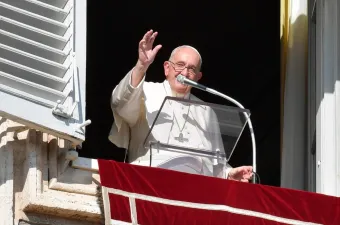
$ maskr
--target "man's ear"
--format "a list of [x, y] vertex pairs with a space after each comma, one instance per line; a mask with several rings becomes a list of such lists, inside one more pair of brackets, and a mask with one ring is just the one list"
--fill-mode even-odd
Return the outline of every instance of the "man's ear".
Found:
[[202, 75], [202, 72], [200, 72], [196, 74], [197, 78], [197, 82], [198, 81], [202, 78], [203, 73]]
[[165, 61], [163, 64], [164, 69], [164, 73], [167, 78], [168, 75], [170, 70], [169, 63], [170, 62]]

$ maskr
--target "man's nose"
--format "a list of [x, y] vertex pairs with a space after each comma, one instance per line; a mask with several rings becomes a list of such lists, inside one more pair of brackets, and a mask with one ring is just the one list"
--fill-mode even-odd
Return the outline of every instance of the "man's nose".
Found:
[[188, 70], [187, 68], [184, 68], [181, 73], [183, 75], [187, 77], [189, 75]]

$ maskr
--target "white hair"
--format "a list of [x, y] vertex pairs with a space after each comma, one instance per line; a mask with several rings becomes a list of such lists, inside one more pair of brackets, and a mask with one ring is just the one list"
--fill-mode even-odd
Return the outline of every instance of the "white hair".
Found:
[[198, 68], [200, 71], [202, 64], [202, 58], [198, 50], [195, 48], [191, 46], [187, 45], [181, 45], [183, 46], [179, 46], [174, 49], [171, 53], [169, 59], [170, 61], [175, 54], [176, 54], [177, 50], [181, 49], [182, 48], [189, 48], [195, 51], [199, 56], [199, 68]]

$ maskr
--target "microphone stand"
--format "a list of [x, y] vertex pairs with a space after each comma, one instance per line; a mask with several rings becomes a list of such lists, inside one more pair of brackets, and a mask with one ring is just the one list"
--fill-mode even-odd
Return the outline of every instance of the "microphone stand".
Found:
[[[253, 156], [252, 163], [254, 175], [253, 176], [253, 183], [256, 183], [256, 174], [257, 176], [256, 169], [256, 145], [254, 131], [249, 115], [245, 112], [244, 113], [247, 120], [249, 129], [250, 131], [252, 143]], [[239, 102], [232, 98], [211, 88], [205, 87], [205, 89], [199, 89], [204, 90], [210, 93], [221, 97], [233, 103], [239, 107], [239, 108], [244, 109], [244, 108]], [[194, 85], [193, 87], [195, 87]]]
[[[244, 108], [239, 102], [232, 98], [228, 96], [213, 89], [207, 87], [185, 77], [184, 75], [180, 74], [176, 78], [180, 83], [188, 85], [210, 93], [221, 97], [233, 103], [239, 107], [239, 108], [244, 109]], [[250, 131], [252, 143], [253, 156], [252, 163], [254, 176], [253, 177], [253, 183], [256, 183], [256, 174], [257, 176], [256, 167], [256, 145], [254, 131], [249, 115], [245, 112], [244, 113], [247, 120], [249, 129]]]

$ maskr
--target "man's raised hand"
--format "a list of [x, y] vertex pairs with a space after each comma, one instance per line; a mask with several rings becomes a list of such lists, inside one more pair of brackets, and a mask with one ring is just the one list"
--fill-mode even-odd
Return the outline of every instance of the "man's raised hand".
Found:
[[139, 43], [138, 52], [138, 58], [137, 63], [134, 68], [132, 74], [131, 80], [131, 84], [133, 87], [137, 87], [143, 78], [146, 73], [147, 70], [150, 65], [154, 60], [155, 56], [162, 46], [158, 44], [154, 49], [153, 46], [156, 37], [158, 33], [157, 32], [153, 32], [153, 30], [149, 30], [151, 31], [146, 32], [142, 39]]
[[158, 34], [158, 32], [153, 32], [153, 30], [148, 30], [150, 31], [146, 32], [142, 39], [139, 43], [138, 53], [139, 53], [138, 63], [142, 66], [146, 68], [148, 68], [150, 65], [154, 60], [156, 55], [161, 48], [162, 47], [161, 45], [157, 45], [157, 46], [153, 48], [154, 41]]

